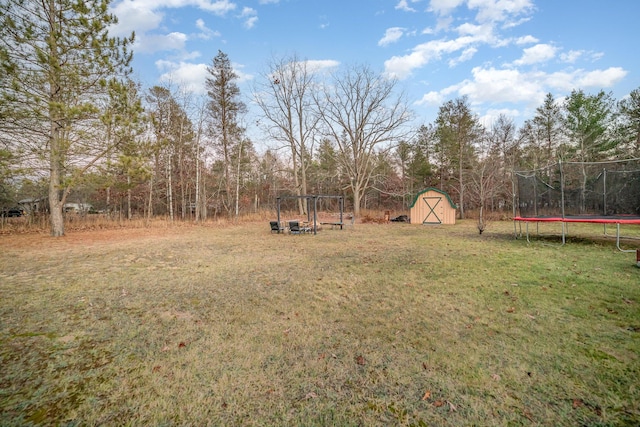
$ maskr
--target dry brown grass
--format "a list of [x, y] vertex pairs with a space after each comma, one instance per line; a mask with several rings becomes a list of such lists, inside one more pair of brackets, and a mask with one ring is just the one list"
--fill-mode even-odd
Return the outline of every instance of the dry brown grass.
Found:
[[165, 425], [637, 425], [640, 420], [640, 285], [640, 272], [630, 254], [617, 253], [611, 241], [597, 244], [585, 239], [559, 248], [512, 239], [512, 223], [493, 223], [481, 238], [471, 219], [453, 227], [429, 227], [400, 224], [358, 224], [350, 230], [324, 230], [316, 236], [270, 235], [266, 217], [257, 222], [145, 227], [117, 230], [70, 231], [65, 238], [55, 239], [42, 234], [0, 236], [0, 370], [0, 425]]

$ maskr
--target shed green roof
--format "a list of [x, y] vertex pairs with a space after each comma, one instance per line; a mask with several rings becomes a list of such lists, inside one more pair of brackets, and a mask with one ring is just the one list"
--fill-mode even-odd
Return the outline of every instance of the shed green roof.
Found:
[[423, 194], [430, 191], [434, 191], [445, 196], [448, 201], [453, 209], [457, 209], [457, 207], [453, 202], [447, 192], [444, 191], [433, 187], [430, 187], [423, 190], [416, 195], [413, 201], [413, 202], [409, 208], [410, 209], [414, 207], [419, 197]]

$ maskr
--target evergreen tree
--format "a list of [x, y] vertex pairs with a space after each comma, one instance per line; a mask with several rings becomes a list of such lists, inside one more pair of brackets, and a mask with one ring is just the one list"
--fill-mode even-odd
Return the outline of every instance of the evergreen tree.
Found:
[[476, 154], [474, 145], [482, 135], [483, 130], [477, 118], [472, 112], [467, 98], [463, 97], [446, 103], [440, 107], [436, 123], [436, 146], [440, 159], [441, 180], [445, 180], [445, 171], [447, 179], [457, 181], [457, 190], [459, 197], [459, 207], [460, 217], [464, 220], [465, 208], [465, 190], [467, 173], [472, 167]]
[[0, 110], [6, 125], [3, 130], [14, 139], [15, 143], [29, 147], [24, 150], [36, 154], [32, 160], [41, 161], [49, 176], [49, 199], [51, 234], [56, 237], [64, 235], [63, 206], [77, 178], [114, 148], [100, 135], [91, 132], [99, 121], [101, 99], [108, 97], [108, 88], [126, 89], [126, 85], [117, 81], [128, 73], [131, 56], [127, 48], [134, 38], [121, 39], [109, 37], [108, 28], [117, 22], [115, 16], [108, 12], [109, 0], [52, 0], [46, 1], [13, 0], [0, 3], [0, 76]]
[[231, 175], [234, 163], [233, 151], [243, 138], [244, 129], [239, 124], [240, 116], [246, 111], [246, 106], [240, 99], [240, 90], [236, 82], [238, 78], [227, 55], [219, 50], [211, 66], [207, 70], [209, 75], [206, 79], [206, 87], [209, 98], [208, 110], [209, 114], [209, 128], [210, 134], [221, 158], [222, 174], [224, 193], [222, 197], [222, 203], [229, 214], [232, 210], [234, 193], [232, 189], [232, 179]]
[[608, 137], [608, 132], [611, 128], [614, 119], [613, 102], [611, 95], [601, 91], [595, 95], [589, 95], [580, 90], [573, 90], [564, 105], [566, 113], [564, 124], [568, 141], [573, 150], [573, 159], [582, 162], [586, 162], [602, 160], [606, 152], [616, 146], [617, 140]]
[[543, 105], [536, 109], [536, 114], [532, 122], [535, 127], [536, 132], [539, 136], [543, 145], [543, 149], [546, 155], [546, 162], [551, 163], [555, 162], [556, 150], [561, 141], [563, 120], [562, 110], [561, 106], [557, 104], [551, 93], [547, 93]]
[[620, 128], [622, 146], [625, 150], [625, 156], [640, 157], [640, 87], [630, 93], [628, 98], [619, 101], [618, 106], [621, 117], [621, 124]]

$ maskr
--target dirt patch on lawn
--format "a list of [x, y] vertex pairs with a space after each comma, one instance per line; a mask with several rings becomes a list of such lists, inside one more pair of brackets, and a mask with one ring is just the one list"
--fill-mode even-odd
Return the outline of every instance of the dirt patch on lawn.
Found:
[[52, 237], [48, 234], [40, 233], [6, 234], [0, 236], [0, 247], [3, 251], [18, 250], [44, 250], [94, 246], [99, 245], [121, 244], [130, 241], [151, 240], [160, 239], [192, 232], [200, 226], [182, 224], [178, 227], [121, 228], [115, 229], [108, 229], [69, 231], [62, 237]]

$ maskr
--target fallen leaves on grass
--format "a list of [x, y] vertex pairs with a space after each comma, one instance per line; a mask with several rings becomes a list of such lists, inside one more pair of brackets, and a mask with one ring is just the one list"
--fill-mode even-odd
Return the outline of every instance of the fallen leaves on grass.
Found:
[[[448, 405], [449, 411], [450, 412], [455, 412], [457, 411], [457, 407], [450, 401], [449, 400], [437, 399], [432, 404], [434, 407], [439, 408]], [[431, 396], [431, 391], [426, 391], [424, 395], [421, 400], [424, 401], [428, 400]]]
[[584, 403], [582, 399], [573, 399], [573, 403], [572, 405], [573, 409], [577, 409], [579, 407], [584, 406]]
[[515, 307], [510, 307], [505, 311], [508, 313], [514, 313], [515, 311]]
[[366, 360], [365, 359], [362, 355], [358, 355], [355, 359], [356, 363], [359, 365], [364, 365], [366, 364]]

